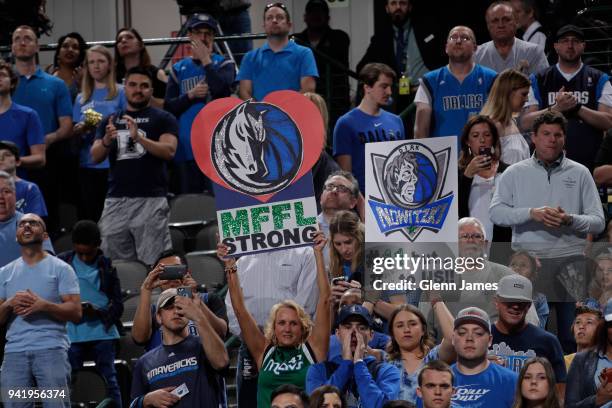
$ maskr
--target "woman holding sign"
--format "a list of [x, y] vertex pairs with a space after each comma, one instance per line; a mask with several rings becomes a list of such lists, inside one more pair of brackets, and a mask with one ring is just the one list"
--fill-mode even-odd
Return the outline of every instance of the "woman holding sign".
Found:
[[319, 232], [314, 237], [314, 251], [317, 268], [317, 283], [319, 294], [314, 323], [302, 306], [291, 300], [286, 300], [277, 304], [272, 307], [264, 332], [261, 333], [254, 318], [246, 308], [239, 281], [235, 259], [226, 257], [227, 247], [219, 243], [217, 249], [218, 256], [224, 261], [231, 301], [236, 317], [240, 325], [243, 340], [257, 364], [259, 372], [257, 406], [261, 408], [270, 406], [272, 390], [283, 384], [292, 384], [304, 388], [308, 367], [316, 362], [325, 360], [329, 345], [329, 336], [331, 328], [329, 311], [331, 290], [325, 270], [322, 251], [326, 242], [325, 236]]

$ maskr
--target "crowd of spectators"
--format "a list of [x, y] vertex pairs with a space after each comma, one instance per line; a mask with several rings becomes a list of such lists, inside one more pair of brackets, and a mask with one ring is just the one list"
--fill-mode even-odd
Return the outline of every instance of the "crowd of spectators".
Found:
[[[228, 337], [240, 336], [236, 375], [236, 400], [239, 407], [553, 407], [612, 407], [612, 250], [595, 242], [611, 236], [599, 191], [612, 182], [612, 85], [609, 75], [583, 63], [585, 33], [578, 26], [542, 27], [533, 0], [494, 1], [482, 16], [492, 41], [478, 43], [473, 26], [455, 25], [441, 39], [425, 35], [431, 28], [413, 15], [411, 0], [386, 0], [387, 25], [378, 29], [357, 67], [360, 79], [357, 100], [350, 104], [348, 72], [349, 35], [331, 27], [327, 1], [308, 0], [304, 16], [307, 28], [291, 40], [292, 17], [284, 3], [267, 4], [263, 13], [264, 45], [234, 59], [214, 46], [221, 29], [215, 17], [196, 13], [186, 20], [191, 52], [165, 72], [154, 65], [136, 28], [118, 29], [115, 50], [88, 45], [78, 32], [61, 35], [52, 65], [43, 70], [36, 64], [39, 44], [35, 29], [19, 25], [11, 37], [14, 65], [0, 61], [0, 322], [6, 332], [0, 384], [3, 391], [26, 387], [68, 389], [86, 359], [94, 361], [115, 407], [128, 399], [133, 407], [227, 407]], [[226, 246], [217, 244], [217, 255], [224, 268], [228, 295], [203, 290], [172, 243], [169, 226], [169, 196], [210, 192], [211, 183], [197, 166], [191, 142], [192, 125], [198, 112], [211, 101], [233, 95], [260, 101], [276, 89], [302, 92], [319, 108], [325, 126], [328, 145], [313, 168], [320, 229], [309, 246], [231, 257]], [[458, 203], [458, 256], [484, 260], [481, 267], [468, 268], [460, 275], [463, 284], [494, 283], [495, 289], [448, 294], [431, 290], [373, 292], [365, 290], [369, 282], [365, 243], [365, 143], [453, 136], [458, 148]], [[125, 297], [113, 262], [136, 259], [148, 267], [127, 335], [122, 324]], [[119, 337], [128, 336], [147, 350], [132, 367], [131, 392], [123, 396], [114, 362]], [[60, 203], [66, 199], [77, 204], [79, 221], [70, 229], [72, 249], [58, 255], [51, 244], [61, 231]], [[413, 189], [418, 180], [412, 171], [399, 175]], [[4, 398], [7, 408], [20, 405]], [[402, 192], [411, 200], [415, 190]], [[248, 10], [248, 0], [236, 12]]]

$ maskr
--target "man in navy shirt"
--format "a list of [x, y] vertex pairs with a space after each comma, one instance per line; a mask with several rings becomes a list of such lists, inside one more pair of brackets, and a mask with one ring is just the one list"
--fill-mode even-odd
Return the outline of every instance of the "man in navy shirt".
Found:
[[160, 253], [171, 247], [168, 223], [169, 206], [166, 198], [168, 181], [166, 163], [174, 157], [177, 145], [178, 126], [175, 118], [169, 113], [149, 106], [151, 101], [153, 89], [153, 80], [149, 71], [136, 67], [127, 71], [125, 89], [127, 104], [127, 111], [114, 113], [99, 126], [97, 135], [91, 149], [92, 162], [99, 163], [109, 156], [110, 163], [109, 188], [99, 223], [102, 236], [102, 250], [112, 259], [138, 259], [149, 265], [153, 264]]
[[[229, 362], [228, 354], [223, 343], [202, 311], [199, 297], [191, 298], [178, 295], [177, 289], [168, 289], [161, 294], [158, 300], [156, 318], [163, 331], [163, 343], [140, 358], [135, 366], [131, 393], [132, 407], [164, 406], [218, 408], [222, 402], [224, 390], [219, 389], [220, 385], [218, 370], [224, 369]], [[200, 337], [189, 335], [188, 321], [195, 321]]]
[[492, 328], [492, 353], [500, 358], [506, 367], [518, 373], [529, 358], [534, 357], [546, 357], [553, 367], [560, 395], [563, 395], [566, 377], [566, 371], [563, 353], [559, 340], [555, 336], [539, 327], [526, 322], [525, 318], [532, 301], [532, 285], [530, 280], [517, 274], [504, 277], [500, 280], [495, 300], [495, 304], [498, 311], [499, 318]]
[[487, 357], [487, 351], [492, 341], [490, 320], [488, 314], [481, 309], [474, 307], [468, 307], [458, 313], [454, 323], [453, 345], [457, 354], [457, 363], [452, 366], [455, 379], [455, 393], [452, 399], [453, 404], [461, 407], [480, 408], [486, 408], [494, 406], [510, 408], [513, 403], [515, 389], [518, 377], [516, 373], [490, 361]]

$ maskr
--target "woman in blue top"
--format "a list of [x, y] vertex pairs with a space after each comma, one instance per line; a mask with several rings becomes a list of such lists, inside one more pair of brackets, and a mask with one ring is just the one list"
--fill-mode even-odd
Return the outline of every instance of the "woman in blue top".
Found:
[[340, 277], [344, 277], [347, 282], [356, 281], [362, 284], [364, 264], [364, 248], [365, 228], [363, 224], [356, 213], [349, 211], [339, 211], [331, 219], [329, 225], [329, 231], [331, 244], [329, 248], [330, 252], [330, 268], [329, 273], [332, 278]]
[[[123, 88], [116, 83], [115, 78], [113, 59], [111, 52], [103, 46], [94, 46], [87, 51], [85, 60], [82, 87], [82, 91], [77, 97], [73, 107], [74, 137], [78, 138], [80, 146], [79, 159], [79, 219], [89, 219], [97, 222], [102, 212], [104, 201], [107, 191], [107, 184], [109, 163], [108, 159], [98, 164], [93, 163], [90, 150], [94, 140], [96, 127], [100, 124], [102, 117], [107, 117], [115, 112], [125, 109], [126, 101]], [[97, 123], [91, 116], [92, 110], [98, 113]]]
[[441, 360], [449, 364], [453, 363], [457, 357], [451, 341], [454, 319], [445, 304], [437, 297], [431, 301], [431, 306], [442, 331], [443, 339], [440, 345], [434, 346], [434, 341], [429, 332], [425, 317], [421, 311], [412, 305], [401, 305], [394, 310], [389, 320], [389, 332], [391, 340], [387, 348], [389, 362], [401, 370], [402, 374], [400, 386], [400, 393], [398, 399], [405, 400], [412, 403], [416, 403], [419, 371], [424, 365], [433, 360]]

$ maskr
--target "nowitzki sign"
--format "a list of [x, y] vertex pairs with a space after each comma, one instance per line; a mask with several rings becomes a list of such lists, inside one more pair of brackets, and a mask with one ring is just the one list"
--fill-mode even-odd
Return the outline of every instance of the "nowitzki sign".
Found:
[[323, 148], [324, 138], [324, 128], [320, 113], [315, 105], [301, 94], [291, 91], [280, 91], [269, 94], [262, 102], [242, 101], [236, 98], [223, 98], [207, 104], [196, 117], [192, 129], [192, 144], [196, 161], [201, 170], [212, 180], [215, 194], [220, 238], [230, 249], [230, 254], [243, 254], [311, 244], [314, 231], [318, 229], [316, 219], [317, 212], [312, 180], [311, 169], [318, 159]]

